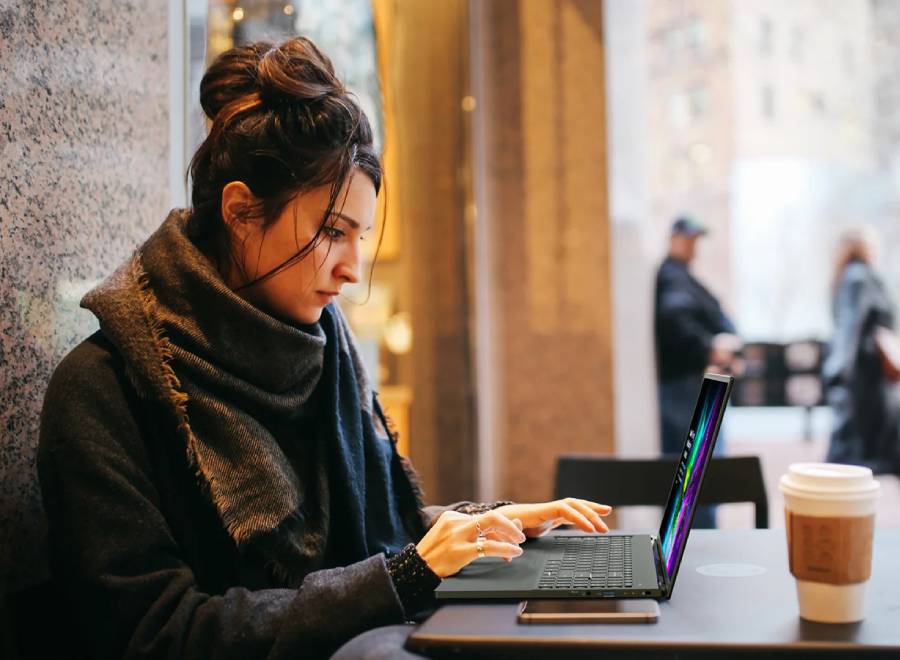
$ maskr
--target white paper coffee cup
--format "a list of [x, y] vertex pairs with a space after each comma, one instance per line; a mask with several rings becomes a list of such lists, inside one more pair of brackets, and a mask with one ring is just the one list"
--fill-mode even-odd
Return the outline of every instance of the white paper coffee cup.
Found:
[[790, 466], [788, 473], [781, 477], [779, 488], [784, 496], [790, 570], [796, 579], [800, 616], [811, 621], [839, 623], [860, 621], [864, 618], [866, 585], [871, 575], [872, 540], [874, 528], [875, 502], [881, 491], [869, 468], [848, 465], [821, 463], [798, 463]]

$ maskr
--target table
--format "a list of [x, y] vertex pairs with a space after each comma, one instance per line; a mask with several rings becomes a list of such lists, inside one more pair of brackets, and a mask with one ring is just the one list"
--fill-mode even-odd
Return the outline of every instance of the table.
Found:
[[900, 529], [878, 529], [875, 534], [872, 579], [869, 584], [867, 619], [857, 624], [819, 624], [799, 619], [794, 581], [788, 570], [785, 530], [754, 530], [740, 531], [696, 530], [691, 533], [671, 600], [660, 602], [661, 615], [657, 624], [517, 624], [515, 603], [468, 603], [443, 606], [410, 636], [407, 648], [435, 657], [484, 655], [518, 657], [606, 657], [703, 658], [860, 657], [900, 658]]

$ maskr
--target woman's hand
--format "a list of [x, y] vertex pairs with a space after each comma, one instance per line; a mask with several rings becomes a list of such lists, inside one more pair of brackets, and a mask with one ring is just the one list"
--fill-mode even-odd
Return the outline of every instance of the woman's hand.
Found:
[[[474, 516], [452, 511], [446, 511], [440, 516], [416, 547], [419, 554], [434, 573], [443, 578], [456, 573], [479, 556], [491, 556], [502, 557], [508, 561], [522, 554], [522, 549], [517, 545], [526, 539], [520, 527], [506, 516], [498, 513], [494, 510]], [[483, 540], [479, 542], [479, 527], [484, 536]], [[480, 546], [484, 554], [478, 553]]]
[[526, 537], [533, 538], [538, 537], [563, 524], [571, 523], [583, 531], [589, 533], [610, 531], [601, 518], [609, 514], [612, 510], [610, 506], [575, 498], [565, 498], [559, 500], [543, 503], [506, 505], [493, 510], [511, 520], [520, 522]]

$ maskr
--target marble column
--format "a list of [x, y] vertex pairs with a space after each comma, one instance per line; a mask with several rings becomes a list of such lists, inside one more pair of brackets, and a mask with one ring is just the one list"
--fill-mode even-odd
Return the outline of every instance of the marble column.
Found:
[[0, 0], [0, 343], [0, 594], [46, 578], [46, 536], [35, 467], [35, 454], [43, 395], [51, 372], [64, 354], [97, 327], [91, 315], [77, 306], [81, 295], [94, 283], [111, 272], [164, 218], [169, 200], [169, 145], [167, 31], [167, 1], [157, 0], [136, 3], [111, 0], [31, 0], [23, 2]]
[[480, 426], [482, 495], [534, 502], [551, 496], [556, 455], [576, 451], [613, 452], [614, 442], [613, 370], [602, 19], [602, 4], [594, 0], [494, 0], [473, 5], [477, 110], [476, 166], [479, 239], [485, 252], [478, 262], [477, 286], [487, 287], [487, 303], [477, 303], [479, 334], [491, 348], [479, 351], [479, 417], [489, 422]]

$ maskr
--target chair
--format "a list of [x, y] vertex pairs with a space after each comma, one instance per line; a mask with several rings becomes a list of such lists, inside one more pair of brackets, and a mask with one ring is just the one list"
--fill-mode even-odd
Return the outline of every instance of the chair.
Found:
[[[555, 484], [555, 498], [574, 497], [596, 501], [615, 506], [665, 506], [671, 487], [679, 455], [669, 455], [648, 459], [629, 459], [587, 454], [571, 454], [558, 457]], [[753, 502], [755, 510], [755, 526], [760, 529], [768, 527], [768, 504], [759, 456], [713, 457], [705, 476], [699, 500], [699, 504], [717, 504]]]

